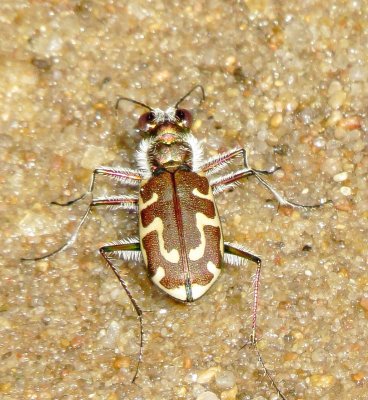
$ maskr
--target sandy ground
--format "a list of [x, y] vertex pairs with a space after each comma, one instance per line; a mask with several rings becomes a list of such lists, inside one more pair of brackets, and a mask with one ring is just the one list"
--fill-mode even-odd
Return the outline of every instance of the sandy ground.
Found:
[[[220, 279], [207, 295], [191, 306], [175, 303], [152, 285], [140, 263], [121, 263], [121, 271], [144, 314], [144, 359], [136, 385], [131, 384], [139, 345], [137, 317], [119, 283], [97, 253], [101, 244], [138, 233], [135, 213], [96, 209], [71, 248], [44, 261], [21, 263], [20, 258], [48, 253], [67, 241], [89, 203], [87, 199], [71, 207], [50, 206], [51, 200], [69, 201], [87, 190], [92, 170], [99, 165], [134, 167], [134, 153], [140, 139], [133, 128], [142, 108], [122, 103], [117, 117], [113, 108], [118, 94], [166, 108], [197, 83], [203, 84], [208, 98], [199, 106], [195, 94], [185, 105], [195, 111], [194, 133], [203, 143], [207, 156], [238, 146], [247, 146], [253, 167], [265, 169], [277, 164], [283, 169], [268, 179], [289, 198], [308, 205], [330, 198], [335, 204], [315, 210], [279, 209], [271, 194], [251, 178], [233, 192], [217, 196], [227, 240], [242, 243], [263, 257], [259, 314], [259, 345], [265, 362], [287, 399], [367, 400], [368, 359], [367, 348], [368, 289], [367, 260], [368, 191], [367, 184], [368, 25], [367, 2], [358, 0], [285, 2], [277, 1], [134, 1], [2, 0], [0, 6], [0, 213], [1, 235], [0, 302], [0, 399], [250, 400], [277, 399], [277, 394], [263, 374], [253, 349], [240, 349], [250, 336], [253, 263], [243, 267], [225, 266]], [[98, 178], [96, 195], [130, 192], [104, 178]]]

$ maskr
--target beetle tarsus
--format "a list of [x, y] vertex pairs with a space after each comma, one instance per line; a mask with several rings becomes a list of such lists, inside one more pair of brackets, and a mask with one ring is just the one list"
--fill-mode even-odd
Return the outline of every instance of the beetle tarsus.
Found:
[[55, 201], [50, 202], [51, 205], [65, 206], [69, 206], [72, 205], [80, 200], [84, 199], [89, 193], [88, 191], [77, 198], [69, 201], [65, 203], [63, 203]]
[[278, 202], [280, 206], [288, 206], [294, 208], [310, 209], [319, 208], [327, 204], [329, 204], [333, 202], [329, 200], [328, 200], [318, 204], [310, 205], [306, 205], [294, 202], [288, 200], [283, 196], [267, 182], [257, 173], [255, 172], [254, 174], [257, 180], [271, 192], [274, 196]]
[[132, 380], [132, 383], [135, 383], [138, 375], [143, 356], [143, 313], [141, 309], [136, 301], [132, 295], [125, 281], [121, 276], [117, 268], [112, 261], [112, 259], [108, 254], [115, 254], [119, 255], [123, 254], [127, 252], [133, 252], [140, 251], [140, 243], [138, 242], [135, 243], [128, 240], [126, 243], [121, 242], [117, 244], [105, 245], [99, 250], [102, 257], [103, 257], [118, 279], [121, 285], [124, 289], [131, 303], [137, 314], [139, 321], [140, 331], [139, 352], [137, 364], [135, 373]]
[[272, 385], [275, 389], [277, 393], [283, 400], [287, 400], [287, 399], [283, 393], [282, 393], [272, 376], [265, 364], [262, 356], [258, 348], [257, 343], [252, 344], [252, 346], [254, 349], [257, 355], [259, 363], [260, 363], [265, 374], [268, 378]]

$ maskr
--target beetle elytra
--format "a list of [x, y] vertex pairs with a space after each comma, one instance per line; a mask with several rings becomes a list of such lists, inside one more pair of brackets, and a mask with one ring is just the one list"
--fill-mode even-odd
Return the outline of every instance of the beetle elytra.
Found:
[[[116, 111], [121, 101], [129, 101], [148, 110], [139, 118], [137, 128], [144, 137], [139, 146], [136, 156], [137, 169], [101, 167], [94, 170], [88, 192], [74, 200], [64, 203], [53, 203], [64, 206], [70, 205], [83, 198], [88, 194], [92, 194], [92, 200], [73, 234], [65, 244], [51, 253], [35, 258], [26, 258], [22, 260], [37, 260], [49, 257], [69, 247], [75, 240], [80, 229], [92, 208], [99, 206], [136, 210], [139, 216], [139, 238], [126, 238], [102, 247], [99, 251], [119, 280], [130, 300], [139, 318], [140, 324], [140, 348], [137, 366], [133, 379], [133, 383], [137, 376], [142, 357], [143, 347], [143, 320], [141, 309], [133, 297], [113, 260], [119, 258], [126, 260], [143, 260], [150, 278], [154, 284], [171, 297], [183, 302], [192, 302], [203, 296], [215, 282], [220, 274], [223, 262], [242, 266], [246, 260], [252, 260], [256, 265], [253, 292], [251, 343], [255, 348], [263, 368], [279, 395], [285, 399], [266, 368], [256, 345], [257, 310], [261, 267], [260, 257], [248, 251], [243, 245], [224, 241], [220, 220], [214, 197], [219, 194], [235, 186], [241, 179], [252, 176], [272, 193], [281, 205], [294, 207], [311, 208], [319, 207], [325, 203], [307, 206], [291, 202], [278, 193], [262, 176], [276, 172], [277, 167], [267, 170], [259, 170], [251, 168], [248, 163], [246, 149], [236, 148], [208, 159], [204, 159], [201, 143], [191, 134], [192, 116], [189, 111], [178, 106], [196, 90], [200, 90], [204, 101], [205, 96], [203, 86], [197, 85], [172, 106], [164, 110], [153, 108], [143, 103], [124, 97], [119, 97], [116, 103]], [[96, 175], [104, 175], [115, 179], [124, 185], [134, 187], [138, 190], [136, 195], [127, 195], [93, 198]], [[240, 158], [243, 164], [240, 169], [223, 175], [219, 174], [228, 164]]]

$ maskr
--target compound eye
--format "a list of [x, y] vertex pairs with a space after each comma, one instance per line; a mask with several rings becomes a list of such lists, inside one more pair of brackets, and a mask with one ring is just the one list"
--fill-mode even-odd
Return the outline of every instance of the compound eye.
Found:
[[179, 123], [183, 126], [187, 128], [189, 128], [192, 124], [192, 116], [190, 112], [188, 110], [184, 109], [177, 109], [175, 115], [176, 118]]
[[155, 114], [151, 111], [152, 112], [143, 113], [145, 114], [141, 115], [139, 119], [137, 124], [137, 128], [141, 131], [146, 132], [150, 130], [153, 127], [155, 118]]

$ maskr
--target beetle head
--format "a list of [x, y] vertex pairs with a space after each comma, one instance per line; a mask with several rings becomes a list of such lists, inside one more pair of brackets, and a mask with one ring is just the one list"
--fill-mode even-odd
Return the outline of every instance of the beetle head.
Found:
[[172, 131], [173, 134], [179, 135], [182, 133], [186, 133], [190, 128], [192, 124], [192, 114], [187, 110], [173, 106], [163, 110], [157, 108], [143, 114], [142, 114], [138, 121], [137, 126], [138, 130], [144, 134], [147, 134], [151, 136], [161, 136], [161, 133]]
[[168, 141], [172, 141], [188, 132], [192, 124], [192, 116], [191, 112], [183, 108], [179, 108], [179, 106], [195, 89], [200, 89], [202, 93], [202, 102], [205, 98], [204, 88], [200, 85], [198, 85], [193, 87], [190, 91], [177, 101], [176, 104], [164, 110], [157, 108], [153, 108], [141, 102], [125, 97], [119, 97], [114, 108], [117, 110], [121, 100], [125, 100], [144, 107], [149, 110], [140, 116], [137, 125], [138, 129], [142, 134], [155, 137], [158, 140], [166, 142]]

